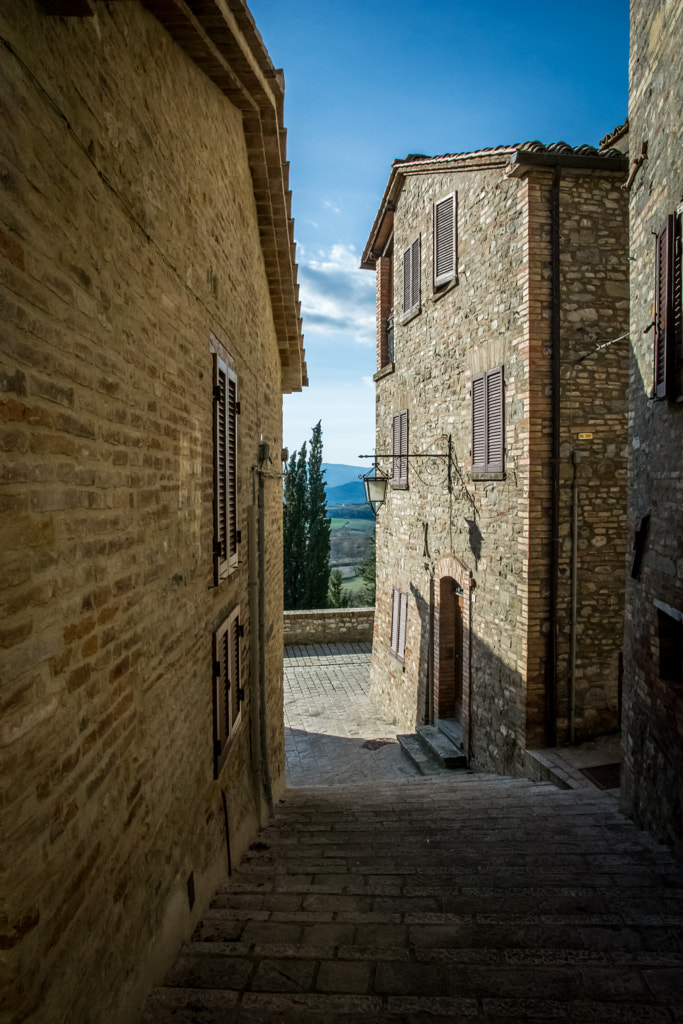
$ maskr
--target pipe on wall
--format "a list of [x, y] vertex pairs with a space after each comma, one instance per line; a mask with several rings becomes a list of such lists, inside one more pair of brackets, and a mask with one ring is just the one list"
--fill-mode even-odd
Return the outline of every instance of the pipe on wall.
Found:
[[262, 779], [269, 815], [273, 816], [274, 808], [268, 751], [268, 742], [265, 693], [265, 533], [264, 512], [265, 498], [264, 473], [258, 470], [258, 510], [257, 523], [258, 545], [258, 626], [259, 648], [258, 685], [260, 704], [260, 742]]
[[251, 765], [258, 821], [262, 824], [262, 788], [261, 784], [262, 768], [261, 723], [260, 644], [260, 631], [259, 626], [260, 610], [258, 542], [259, 509], [255, 503], [248, 508], [248, 585], [250, 636], [250, 668], [251, 686], [250, 690], [251, 712]]
[[578, 478], [577, 469], [580, 458], [580, 452], [572, 451], [571, 456], [573, 469], [572, 486], [571, 521], [571, 608], [570, 631], [570, 661], [569, 684], [569, 742], [575, 743], [576, 693], [577, 616], [578, 596], [578, 515], [579, 511], [578, 494]]

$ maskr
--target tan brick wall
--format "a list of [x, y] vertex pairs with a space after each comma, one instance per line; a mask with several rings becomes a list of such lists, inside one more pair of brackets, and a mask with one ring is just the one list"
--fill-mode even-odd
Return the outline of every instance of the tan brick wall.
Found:
[[374, 608], [344, 608], [307, 611], [297, 611], [287, 610], [284, 614], [284, 644], [329, 644], [371, 642], [373, 633]]
[[[2, 10], [1, 92], [6, 99], [0, 132], [5, 202], [0, 237], [4, 333], [0, 382], [0, 445], [3, 451], [0, 742], [4, 778], [3, 860], [10, 865], [2, 929], [8, 974], [5, 989], [12, 1021], [63, 1022], [127, 1021], [227, 870], [224, 791], [234, 864], [258, 825], [250, 760], [250, 647], [256, 625], [249, 622], [247, 513], [259, 438], [281, 448], [280, 367], [240, 115], [139, 4], [97, 5], [94, 19], [49, 18], [30, 2]], [[212, 333], [234, 359], [242, 406], [238, 429], [240, 568], [223, 585], [212, 587]], [[281, 488], [277, 477], [264, 480], [265, 552], [264, 665], [268, 750], [276, 795], [283, 783], [282, 686]], [[246, 629], [241, 651], [248, 695], [242, 724], [219, 781], [213, 780], [211, 635], [237, 603]], [[194, 912], [189, 911], [186, 884], [192, 871], [198, 896]]]
[[[438, 596], [440, 560], [449, 559], [472, 585], [468, 658], [470, 755], [472, 763], [502, 771], [523, 770], [522, 748], [545, 743], [551, 590], [551, 440], [552, 170], [532, 170], [519, 179], [505, 176], [506, 155], [483, 157], [473, 169], [407, 174], [394, 217], [394, 310], [401, 311], [403, 250], [421, 234], [421, 313], [403, 323], [395, 321], [395, 371], [377, 381], [377, 449], [390, 452], [392, 415], [409, 409], [409, 452], [445, 452], [448, 433], [453, 439], [453, 494], [448, 496], [446, 461], [411, 459], [408, 490], [390, 489], [387, 505], [377, 515], [378, 583], [371, 684], [373, 695], [402, 728], [412, 728], [428, 715], [429, 629], [432, 574]], [[616, 725], [621, 578], [609, 575], [623, 558], [624, 440], [626, 417], [623, 345], [602, 362], [587, 360], [568, 390], [566, 377], [573, 354], [627, 329], [624, 287], [626, 268], [625, 203], [619, 196], [619, 175], [571, 173], [560, 179], [561, 355], [560, 439], [561, 443], [560, 526], [563, 540], [571, 493], [566, 478], [576, 417], [591, 421], [595, 442], [581, 467], [581, 552], [579, 622], [584, 632], [577, 665], [577, 729], [593, 734]], [[476, 479], [471, 473], [471, 375], [504, 365], [506, 463], [504, 479]], [[458, 194], [458, 283], [435, 293], [432, 284], [432, 203], [455, 190]], [[392, 587], [409, 593], [405, 666], [389, 654]], [[558, 659], [558, 698], [565, 700], [558, 738], [564, 741], [567, 723], [567, 586], [558, 607], [558, 636], [566, 644]], [[605, 606], [613, 639], [606, 643], [590, 616], [596, 602]], [[566, 565], [560, 564], [558, 591], [565, 583]], [[604, 535], [608, 515], [614, 536]]]
[[[683, 616], [683, 402], [650, 399], [653, 380], [653, 333], [643, 333], [654, 318], [654, 233], [661, 229], [665, 216], [681, 210], [683, 203], [683, 151], [680, 138], [680, 111], [683, 104], [683, 58], [680, 41], [683, 30], [683, 6], [661, 0], [637, 0], [631, 6], [631, 36], [629, 134], [631, 160], [639, 156], [645, 141], [648, 155], [634, 179], [630, 194], [631, 338], [629, 451], [628, 553], [624, 653], [624, 771], [622, 777], [622, 805], [641, 825], [653, 829], [659, 838], [683, 847], [683, 788], [680, 777], [683, 760], [683, 727], [680, 686], [660, 678], [658, 602], [671, 610], [665, 614]], [[631, 578], [635, 530], [647, 514], [651, 516], [639, 574]]]

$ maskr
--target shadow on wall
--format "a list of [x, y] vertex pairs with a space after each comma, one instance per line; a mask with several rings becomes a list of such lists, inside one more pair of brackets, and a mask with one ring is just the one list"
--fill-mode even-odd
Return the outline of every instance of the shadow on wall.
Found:
[[432, 638], [430, 604], [429, 597], [425, 598], [415, 584], [411, 583], [410, 590], [415, 602], [420, 621], [420, 642], [418, 680], [418, 686], [416, 700], [415, 720], [416, 724], [428, 724], [430, 716], [430, 705], [429, 682], [433, 665], [430, 655], [431, 640]]

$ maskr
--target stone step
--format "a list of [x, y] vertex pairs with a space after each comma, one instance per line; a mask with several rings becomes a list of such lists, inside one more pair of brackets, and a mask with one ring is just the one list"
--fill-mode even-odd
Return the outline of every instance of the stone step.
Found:
[[415, 766], [422, 775], [433, 775], [442, 771], [443, 767], [437, 759], [421, 741], [417, 734], [404, 734], [395, 736], [402, 751]]
[[458, 769], [467, 767], [467, 761], [461, 745], [455, 742], [451, 735], [447, 733], [437, 726], [425, 725], [419, 725], [416, 730], [419, 738], [433, 756], [441, 763], [442, 767], [450, 769]]

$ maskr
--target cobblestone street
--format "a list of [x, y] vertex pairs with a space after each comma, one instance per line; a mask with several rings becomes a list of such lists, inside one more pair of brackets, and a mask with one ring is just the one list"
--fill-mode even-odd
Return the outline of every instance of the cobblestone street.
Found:
[[[368, 740], [392, 739], [396, 733], [367, 700], [368, 649], [361, 644], [341, 648], [289, 649], [286, 664], [287, 767], [290, 789], [226, 886], [222, 887], [161, 986], [151, 994], [141, 1024], [439, 1024], [550, 1024], [673, 1024], [683, 1022], [683, 869], [667, 849], [620, 814], [614, 794], [585, 783], [577, 789], [464, 771], [421, 776], [401, 756], [396, 742], [365, 746]], [[562, 760], [571, 777], [575, 765]]]
[[417, 776], [418, 770], [402, 755], [396, 739], [396, 728], [381, 715], [368, 696], [371, 643], [359, 644], [294, 646], [285, 649], [285, 687], [286, 771], [288, 786], [334, 785], [398, 780]]

